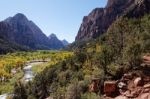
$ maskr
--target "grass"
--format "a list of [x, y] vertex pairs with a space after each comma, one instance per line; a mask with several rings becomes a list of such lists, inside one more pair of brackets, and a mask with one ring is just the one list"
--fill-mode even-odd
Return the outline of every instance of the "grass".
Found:
[[1, 82], [0, 85], [0, 94], [11, 93], [13, 91], [15, 83], [20, 79], [23, 77], [23, 71], [20, 70], [20, 71], [13, 76], [8, 82]]
[[[55, 64], [59, 62], [60, 61], [64, 60], [68, 57], [72, 56], [73, 54], [72, 52], [62, 51], [37, 51], [33, 52], [24, 52], [8, 53], [10, 54], [0, 56], [0, 68], [2, 68], [5, 72], [0, 73], [0, 75], [1, 73], [3, 77], [4, 74], [7, 74], [7, 71], [5, 70], [6, 66], [10, 66], [12, 68], [21, 68], [18, 66], [25, 65], [23, 64], [27, 61], [36, 60], [46, 59], [50, 59], [50, 61], [46, 63], [32, 64], [33, 65], [32, 70], [35, 74], [44, 70], [45, 68]], [[22, 78], [24, 74], [22, 70], [19, 71], [8, 80], [10, 81], [4, 82], [0, 82], [0, 94], [9, 93], [13, 92], [14, 86], [16, 82]], [[11, 76], [11, 73], [9, 73], [9, 76]]]
[[35, 74], [36, 73], [43, 71], [44, 68], [46, 68], [48, 63], [46, 62], [47, 63], [42, 63], [32, 64], [32, 70]]

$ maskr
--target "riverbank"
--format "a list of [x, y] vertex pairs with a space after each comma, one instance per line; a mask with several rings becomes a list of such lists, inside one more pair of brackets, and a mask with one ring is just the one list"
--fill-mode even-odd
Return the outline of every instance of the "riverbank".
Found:
[[33, 66], [35, 68], [39, 68], [39, 66], [43, 64], [49, 62], [47, 61], [36, 61], [28, 63], [28, 65], [23, 68], [24, 74], [24, 76], [22, 80], [24, 81], [22, 82], [26, 81], [24, 82], [32, 81], [32, 80], [37, 72], [37, 71], [34, 70], [33, 72]]
[[7, 99], [8, 94], [2, 94], [4, 95], [0, 95], [0, 99]]
[[26, 82], [30, 81], [34, 78], [34, 74], [32, 70], [33, 65], [34, 67], [38, 67], [37, 66], [42, 64], [45, 63], [45, 60], [44, 62], [33, 62], [29, 63], [25, 66], [24, 66], [23, 70], [19, 70], [14, 76], [13, 74], [13, 79], [12, 77], [9, 81], [0, 83], [0, 87], [1, 85], [0, 90], [1, 94], [0, 92], [1, 96], [0, 94], [0, 99], [6, 99], [8, 96], [7, 92], [8, 93], [12, 93], [13, 92], [15, 83], [19, 80], [23, 81], [21, 82]]
[[1, 82], [0, 85], [0, 94], [11, 93], [12, 92], [14, 88], [14, 84], [20, 79], [23, 77], [23, 72], [24, 71], [20, 70], [15, 74], [14, 73], [13, 77], [6, 82]]
[[[7, 55], [2, 55], [4, 56], [0, 57], [0, 66], [4, 72], [1, 73], [1, 70], [0, 72], [2, 76], [0, 76], [1, 77], [0, 79], [2, 79], [3, 76], [5, 77], [5, 80], [1, 81], [0, 84], [0, 95], [6, 95], [6, 93], [13, 93], [15, 84], [19, 81], [24, 83], [24, 78], [28, 78], [33, 77], [38, 73], [42, 71], [48, 66], [50, 66], [59, 62], [59, 61], [63, 61], [67, 57], [69, 57], [73, 55], [72, 52], [65, 52], [61, 51], [57, 52], [51, 51], [37, 51], [35, 52], [21, 52], [11, 53]], [[23, 67], [24, 69], [26, 66], [30, 67], [29, 70], [26, 75], [24, 73]], [[6, 73], [9, 74], [9, 77], [6, 76], [8, 75], [2, 75], [5, 73], [6, 74]], [[33, 66], [28, 66], [28, 65], [32, 65]], [[32, 75], [29, 75], [27, 74], [31, 74]], [[32, 68], [32, 73], [31, 71]], [[43, 61], [44, 59], [44, 63]], [[26, 77], [24, 77], [25, 75]]]

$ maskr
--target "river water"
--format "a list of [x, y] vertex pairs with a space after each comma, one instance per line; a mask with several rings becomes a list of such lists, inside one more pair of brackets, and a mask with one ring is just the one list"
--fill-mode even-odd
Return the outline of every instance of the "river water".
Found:
[[[32, 70], [32, 66], [35, 65], [43, 64], [45, 62], [32, 62], [34, 63], [29, 63], [23, 68], [24, 74], [23, 80], [26, 82], [32, 81], [33, 77], [34, 79], [34, 74]], [[0, 99], [5, 99], [11, 94], [6, 94], [8, 93], [0, 95]]]
[[30, 64], [28, 65], [23, 68], [24, 72], [24, 77], [23, 78], [25, 82], [27, 82], [32, 80], [34, 76], [32, 69], [32, 65]]
[[8, 95], [9, 94], [2, 94], [4, 95], [0, 95], [0, 99], [6, 99]]
[[32, 81], [32, 79], [33, 79], [35, 75], [32, 70], [33, 65], [34, 66], [37, 66], [44, 63], [45, 62], [33, 62], [28, 64], [26, 64], [28, 65], [23, 68], [24, 72], [24, 76], [23, 79], [25, 82]]

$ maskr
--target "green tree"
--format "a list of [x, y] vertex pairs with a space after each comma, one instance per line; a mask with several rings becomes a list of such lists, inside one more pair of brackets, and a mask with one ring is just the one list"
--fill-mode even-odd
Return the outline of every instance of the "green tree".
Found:
[[104, 71], [104, 74], [109, 74], [108, 71], [108, 66], [113, 60], [113, 53], [111, 49], [112, 48], [106, 45], [105, 44], [102, 48], [102, 50], [99, 55], [98, 59], [100, 64], [100, 67], [101, 65]]
[[141, 57], [142, 51], [141, 45], [138, 43], [136, 43], [132, 45], [127, 49], [127, 55], [126, 53], [128, 61], [128, 62], [130, 66], [131, 70], [132, 69], [136, 67], [140, 66], [140, 65], [142, 61]]
[[26, 89], [23, 84], [20, 83], [22, 82], [19, 82], [15, 84], [14, 92], [14, 96], [13, 99], [27, 99], [28, 96], [27, 95]]

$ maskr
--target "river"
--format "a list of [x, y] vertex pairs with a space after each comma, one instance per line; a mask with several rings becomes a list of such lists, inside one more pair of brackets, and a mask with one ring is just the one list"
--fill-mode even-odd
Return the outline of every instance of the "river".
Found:
[[[26, 82], [32, 81], [33, 77], [34, 79], [34, 74], [32, 70], [32, 67], [35, 65], [43, 64], [45, 62], [31, 62], [33, 63], [29, 63], [23, 68], [24, 74], [23, 80]], [[1, 95], [0, 94], [0, 99], [5, 99], [10, 95], [12, 94], [8, 94], [6, 93]]]
[[30, 63], [27, 67], [26, 65], [23, 69], [24, 71], [24, 77], [23, 78], [25, 82], [31, 81], [33, 79], [34, 75], [32, 69], [32, 65]]
[[32, 79], [33, 79], [35, 74], [34, 74], [32, 70], [32, 66], [36, 66], [37, 65], [45, 63], [43, 62], [33, 62], [28, 64], [26, 64], [28, 65], [23, 68], [24, 72], [24, 77], [23, 78], [25, 82], [32, 81]]
[[9, 94], [2, 94], [4, 95], [0, 95], [0, 99], [6, 99], [8, 95]]

